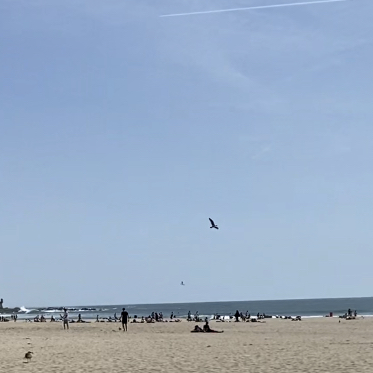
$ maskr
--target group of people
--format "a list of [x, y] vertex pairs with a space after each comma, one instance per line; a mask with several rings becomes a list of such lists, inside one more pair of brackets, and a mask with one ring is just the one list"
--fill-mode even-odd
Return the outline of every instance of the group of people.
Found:
[[147, 319], [151, 318], [150, 319], [155, 321], [156, 322], [162, 322], [163, 320], [163, 313], [161, 312], [155, 312], [153, 311], [147, 318]]
[[210, 328], [209, 323], [207, 317], [205, 319], [205, 324], [202, 328], [198, 325], [195, 325], [194, 329], [190, 332], [197, 333], [195, 332], [212, 333], [222, 333], [225, 331], [217, 331]]
[[[261, 314], [259, 313], [258, 312], [256, 316], [252, 317], [250, 313], [247, 310], [245, 314], [244, 314], [238, 310], [237, 309], [235, 313], [233, 316], [229, 316], [230, 319], [234, 319], [236, 323], [237, 322], [243, 321], [243, 322], [263, 319], [267, 317], [265, 313]], [[213, 317], [214, 320], [219, 320], [224, 321], [224, 319], [221, 319], [222, 316], [218, 314], [215, 314]]]
[[355, 319], [357, 316], [357, 310], [352, 311], [350, 308], [349, 308], [346, 313], [342, 316], [342, 318], [349, 319]]
[[192, 318], [191, 311], [188, 311], [187, 320], [188, 321], [190, 321], [201, 322], [202, 320], [199, 315], [199, 313], [200, 312], [196, 311]]
[[10, 315], [10, 319], [9, 319], [5, 316], [0, 316], [0, 322], [7, 322], [12, 320], [13, 321], [17, 321], [18, 319], [18, 315]]
[[[117, 320], [121, 321], [123, 331], [127, 331], [127, 327], [129, 316], [128, 312], [123, 308], [121, 313], [121, 317], [118, 319], [115, 313], [114, 318], [109, 321], [115, 320], [116, 322]], [[64, 329], [69, 329], [69, 317], [68, 312], [66, 308], [64, 308], [64, 313], [60, 315], [61, 319], [63, 322]], [[78, 317], [77, 323], [89, 323], [89, 321], [86, 321], [82, 319], [81, 314], [79, 314]], [[99, 322], [99, 315], [97, 315], [96, 322]], [[71, 322], [75, 322], [73, 319]]]
[[18, 315], [14, 314], [15, 315], [11, 315], [10, 318], [10, 319], [5, 316], [0, 316], [0, 322], [8, 322], [12, 320], [12, 321], [16, 322], [18, 318]]

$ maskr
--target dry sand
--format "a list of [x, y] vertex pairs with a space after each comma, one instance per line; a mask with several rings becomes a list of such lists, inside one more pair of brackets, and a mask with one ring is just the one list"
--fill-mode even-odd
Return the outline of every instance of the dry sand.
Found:
[[[195, 322], [143, 324], [129, 324], [129, 332], [119, 331], [120, 323], [70, 324], [70, 331], [64, 331], [61, 323], [27, 323], [23, 321], [0, 323], [0, 373], [27, 372], [114, 372], [248, 372], [252, 373], [291, 372], [331, 372], [346, 373], [373, 372], [373, 317], [348, 321], [335, 318], [323, 318], [319, 319], [306, 319], [299, 322], [271, 318], [264, 323], [209, 323], [213, 329], [225, 330], [222, 334], [189, 333], [194, 328]], [[28, 350], [33, 351], [34, 355], [30, 363], [26, 363], [23, 357]]]

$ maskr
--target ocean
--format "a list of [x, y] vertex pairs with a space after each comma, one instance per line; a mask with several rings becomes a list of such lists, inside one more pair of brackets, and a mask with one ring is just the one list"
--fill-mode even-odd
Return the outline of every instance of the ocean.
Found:
[[[292, 316], [313, 317], [322, 317], [328, 315], [332, 312], [334, 316], [344, 315], [348, 309], [356, 310], [359, 315], [373, 316], [373, 297], [366, 297], [362, 298], [337, 298], [315, 299], [274, 300], [252, 301], [206, 302], [196, 303], [141, 304], [98, 305], [72, 306], [65, 306], [69, 308], [70, 318], [76, 318], [80, 312], [83, 319], [95, 319], [98, 315], [100, 319], [113, 317], [115, 313], [119, 316], [123, 306], [128, 311], [131, 317], [149, 316], [152, 312], [162, 312], [164, 318], [169, 318], [172, 311], [177, 318], [186, 318], [189, 310], [193, 316], [197, 310], [201, 317], [210, 317], [215, 314], [228, 316], [234, 314], [238, 310], [244, 313], [248, 311], [251, 315], [264, 314], [272, 316]], [[61, 306], [55, 307], [21, 307], [21, 311], [17, 312], [19, 319], [32, 318], [39, 314], [48, 318], [53, 315], [58, 318], [62, 311]], [[3, 309], [3, 313], [11, 313]]]

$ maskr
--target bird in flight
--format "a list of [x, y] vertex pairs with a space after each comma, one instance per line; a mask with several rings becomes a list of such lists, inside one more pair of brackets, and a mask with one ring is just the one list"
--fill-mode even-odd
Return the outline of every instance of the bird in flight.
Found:
[[185, 286], [184, 282], [182, 280], [180, 285]]
[[211, 218], [209, 218], [211, 225], [210, 229], [211, 228], [220, 229], [218, 227]]

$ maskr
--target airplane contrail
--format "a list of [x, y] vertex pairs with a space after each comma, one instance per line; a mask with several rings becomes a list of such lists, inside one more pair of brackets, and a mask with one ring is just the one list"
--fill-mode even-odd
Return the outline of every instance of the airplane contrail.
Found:
[[249, 10], [259, 9], [272, 8], [283, 7], [298, 6], [305, 5], [318, 4], [338, 2], [343, 2], [348, 0], [320, 0], [318, 1], [311, 1], [298, 3], [278, 4], [273, 5], [257, 6], [236, 8], [224, 9], [206, 11], [192, 12], [186, 13], [166, 14], [158, 16], [160, 17], [173, 17], [184, 16], [197, 15], [217, 13], [230, 12]]

